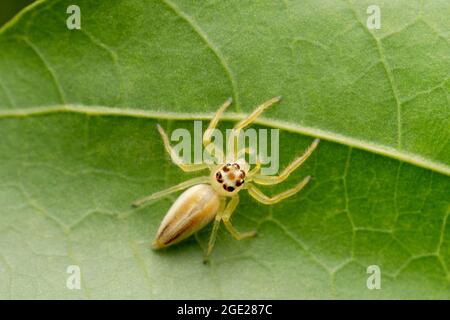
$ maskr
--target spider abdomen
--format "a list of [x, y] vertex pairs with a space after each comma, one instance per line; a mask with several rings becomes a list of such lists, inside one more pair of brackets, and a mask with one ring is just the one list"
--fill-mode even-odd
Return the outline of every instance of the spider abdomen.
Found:
[[163, 248], [183, 240], [202, 228], [207, 224], [213, 220], [220, 206], [220, 201], [217, 193], [209, 184], [199, 184], [188, 189], [180, 195], [171, 207], [164, 218], [158, 230], [153, 246], [156, 249]]

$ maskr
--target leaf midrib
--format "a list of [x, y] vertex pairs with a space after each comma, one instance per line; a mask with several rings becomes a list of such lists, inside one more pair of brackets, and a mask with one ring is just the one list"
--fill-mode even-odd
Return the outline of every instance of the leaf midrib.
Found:
[[[445, 175], [450, 176], [450, 167], [444, 163], [431, 160], [413, 153], [398, 150], [392, 147], [368, 141], [347, 136], [313, 127], [309, 127], [285, 121], [262, 117], [259, 117], [254, 123], [308, 136], [316, 137], [339, 144], [377, 154], [401, 161]], [[67, 105], [58, 105], [9, 110], [0, 110], [0, 119], [11, 118], [24, 118], [26, 117], [60, 113], [71, 113], [84, 114], [94, 116], [119, 116], [137, 118], [162, 119], [169, 120], [210, 120], [214, 113], [181, 113], [173, 112], [153, 111], [137, 109], [120, 109], [112, 107], [102, 106], [90, 106], [66, 104]], [[244, 118], [248, 115], [244, 113], [234, 113], [230, 112], [223, 115], [221, 120], [230, 121], [237, 121]]]

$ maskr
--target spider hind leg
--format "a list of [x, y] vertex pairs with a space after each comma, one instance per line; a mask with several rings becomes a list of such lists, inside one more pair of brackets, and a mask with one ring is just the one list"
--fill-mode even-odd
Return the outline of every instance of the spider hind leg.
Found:
[[225, 200], [222, 200], [221, 207], [218, 213], [214, 222], [209, 241], [207, 251], [206, 251], [203, 259], [204, 263], [209, 263], [209, 257], [212, 251], [214, 246], [217, 232], [222, 220], [226, 228], [231, 234], [235, 239], [240, 240], [246, 239], [252, 237], [256, 235], [256, 231], [242, 232], [237, 231], [231, 223], [230, 218], [239, 203], [239, 196], [234, 196], [225, 207]]

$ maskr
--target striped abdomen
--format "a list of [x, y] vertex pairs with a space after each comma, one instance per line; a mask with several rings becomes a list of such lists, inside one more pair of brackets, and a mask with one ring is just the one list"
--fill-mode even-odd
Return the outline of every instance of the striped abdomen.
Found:
[[220, 204], [219, 196], [211, 186], [207, 184], [199, 184], [188, 189], [182, 193], [169, 210], [163, 220], [158, 230], [153, 246], [156, 249], [162, 248], [178, 242], [188, 237], [200, 229], [213, 220], [219, 208]]

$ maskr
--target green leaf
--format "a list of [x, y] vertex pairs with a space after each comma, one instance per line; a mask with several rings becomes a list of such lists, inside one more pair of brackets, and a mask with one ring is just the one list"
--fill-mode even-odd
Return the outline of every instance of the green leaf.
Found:
[[[37, 1], [0, 30], [0, 297], [5, 298], [298, 298], [450, 298], [450, 179], [449, 75], [450, 71], [448, 1], [378, 1], [381, 9], [381, 30], [368, 30], [366, 25], [368, 1], [122, 1], [76, 1], [81, 10], [81, 30], [66, 29], [67, 9], [71, 1]], [[257, 229], [257, 238], [238, 242], [221, 228], [209, 267], [201, 262], [211, 227], [167, 250], [155, 252], [149, 248], [160, 222], [177, 195], [136, 210], [129, 206], [134, 200], [194, 176], [183, 173], [168, 159], [154, 125], [158, 122], [170, 132], [176, 128], [192, 128], [192, 119], [207, 119], [229, 95], [236, 101], [221, 128], [229, 127], [263, 101], [278, 94], [285, 98], [258, 121], [259, 127], [280, 127], [280, 169], [294, 159], [316, 136], [323, 139], [316, 152], [286, 183], [265, 189], [270, 195], [286, 189], [310, 173], [315, 178], [301, 193], [274, 206], [260, 205], [244, 192], [232, 222], [241, 231]], [[79, 265], [82, 277], [81, 291], [66, 288], [68, 265]], [[369, 265], [381, 267], [381, 289], [369, 290], [366, 285]]]

